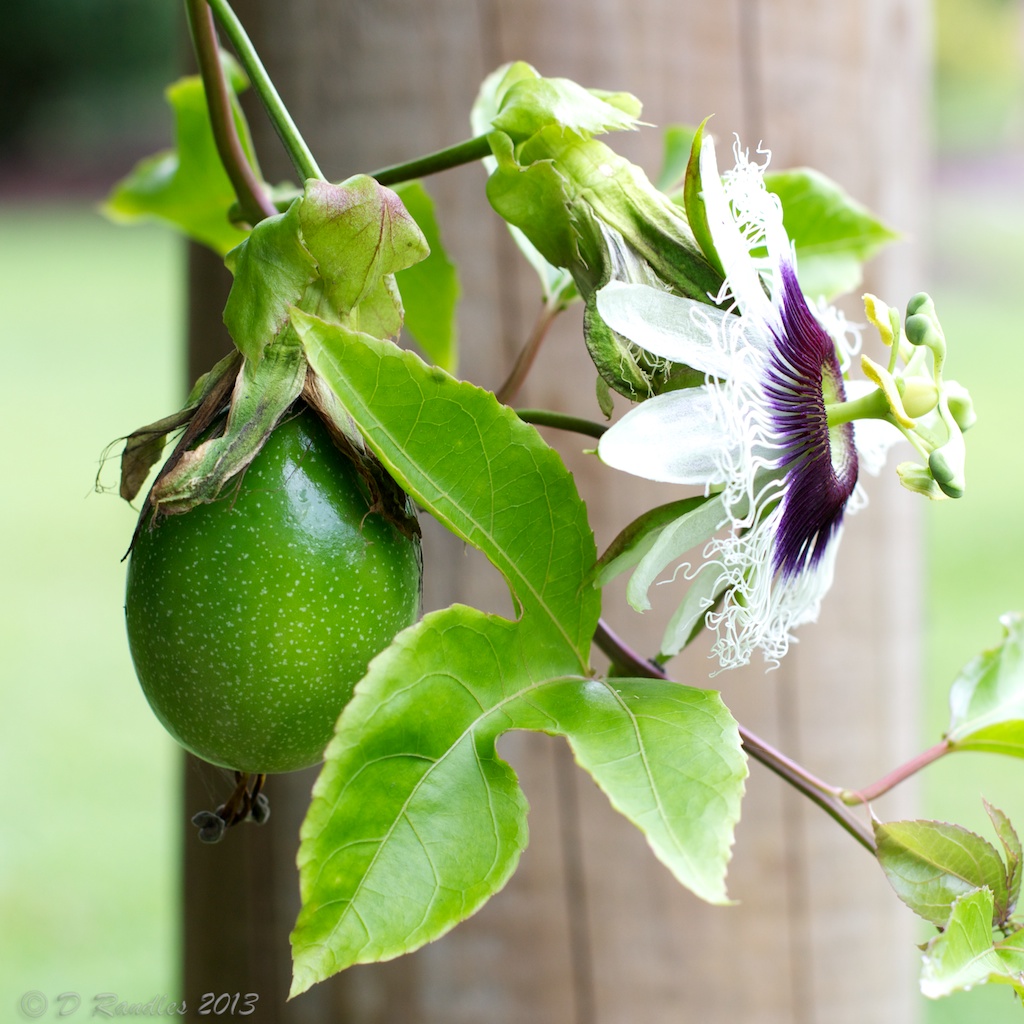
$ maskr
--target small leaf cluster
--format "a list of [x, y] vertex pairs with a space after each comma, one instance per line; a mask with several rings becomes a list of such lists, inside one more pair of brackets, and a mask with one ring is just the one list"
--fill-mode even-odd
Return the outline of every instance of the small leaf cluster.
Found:
[[[934, 998], [987, 982], [1006, 983], [1024, 996], [1024, 922], [1016, 914], [1020, 895], [1024, 850], [1017, 832], [1004, 812], [986, 803], [986, 808], [1002, 852], [981, 836], [958, 825], [931, 821], [903, 821], [875, 824], [878, 860], [899, 898], [920, 916], [941, 930], [925, 949], [921, 984], [923, 993]], [[1004, 636], [1000, 645], [969, 662], [951, 688], [951, 723], [945, 739], [950, 751], [979, 750], [1019, 757], [1024, 754], [1024, 620], [1016, 614], [1003, 617]]]

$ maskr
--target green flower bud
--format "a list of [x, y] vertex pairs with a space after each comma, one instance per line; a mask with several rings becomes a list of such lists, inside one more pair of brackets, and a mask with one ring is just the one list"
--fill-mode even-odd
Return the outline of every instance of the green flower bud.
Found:
[[931, 453], [927, 462], [932, 475], [944, 494], [952, 498], [958, 498], [963, 496], [965, 489], [964, 467], [965, 451], [962, 435], [958, 431], [953, 433], [948, 442]]
[[939, 397], [939, 390], [933, 381], [925, 377], [913, 376], [900, 381], [900, 390], [903, 407], [909, 417], [917, 419], [932, 411], [938, 403]]
[[971, 397], [967, 389], [954, 380], [945, 381], [944, 389], [950, 413], [961, 431], [966, 431], [976, 423], [977, 418]]
[[897, 465], [897, 474], [903, 487], [913, 492], [935, 500], [941, 500], [946, 496], [936, 482], [928, 468], [912, 462], [905, 462]]

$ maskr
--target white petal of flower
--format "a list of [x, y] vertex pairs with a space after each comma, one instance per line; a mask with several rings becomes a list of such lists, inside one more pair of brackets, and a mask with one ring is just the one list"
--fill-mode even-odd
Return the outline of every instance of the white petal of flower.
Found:
[[773, 531], [766, 529], [751, 530], [741, 536], [733, 535], [720, 543], [716, 552], [709, 557], [710, 563], [720, 565], [726, 584], [736, 586], [743, 595], [743, 601], [728, 600], [722, 610], [708, 613], [708, 626], [718, 634], [712, 650], [723, 669], [741, 666], [749, 662], [755, 650], [760, 649], [768, 664], [779, 664], [793, 641], [792, 630], [801, 624], [816, 621], [822, 600], [832, 585], [835, 561], [839, 546], [840, 528], [817, 562], [793, 577], [781, 577], [774, 571], [772, 556]]
[[660, 650], [665, 656], [675, 656], [685, 647], [700, 619], [704, 617], [727, 585], [727, 576], [716, 563], [704, 563], [693, 576], [685, 598], [671, 618], [666, 626]]
[[598, 446], [598, 455], [607, 465], [651, 480], [680, 484], [705, 485], [719, 482], [730, 438], [723, 430], [717, 414], [718, 405], [703, 386], [665, 393], [647, 400], [629, 412], [602, 436]]
[[[763, 323], [774, 323], [777, 316], [750, 254], [752, 245], [762, 242], [761, 238], [750, 238], [740, 230], [719, 172], [713, 139], [706, 135], [701, 142], [700, 163], [702, 193], [709, 230], [726, 276], [729, 291], [742, 314], [755, 317]], [[745, 203], [761, 212], [766, 202], [758, 195], [758, 203]], [[762, 179], [744, 186], [758, 188], [766, 195]], [[776, 205], [769, 200], [767, 204], [770, 208]], [[777, 218], [781, 226], [781, 210]], [[749, 227], [758, 227], [756, 222]]]
[[727, 377], [730, 369], [729, 355], [718, 343], [723, 321], [728, 317], [741, 327], [740, 319], [715, 307], [644, 285], [611, 282], [598, 292], [596, 302], [599, 315], [611, 329], [647, 351], [677, 363], [685, 364], [712, 376]]

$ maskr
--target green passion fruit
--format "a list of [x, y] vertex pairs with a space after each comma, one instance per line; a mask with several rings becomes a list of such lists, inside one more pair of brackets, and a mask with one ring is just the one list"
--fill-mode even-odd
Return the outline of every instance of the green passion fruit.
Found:
[[141, 686], [156, 716], [181, 745], [208, 762], [245, 773], [273, 773], [297, 770], [319, 762], [341, 711], [372, 658], [418, 616], [421, 590], [420, 543], [370, 508], [369, 492], [351, 461], [336, 448], [318, 416], [304, 408], [278, 425], [240, 480], [222, 499], [141, 525], [130, 555], [126, 592], [126, 623], [131, 654]]

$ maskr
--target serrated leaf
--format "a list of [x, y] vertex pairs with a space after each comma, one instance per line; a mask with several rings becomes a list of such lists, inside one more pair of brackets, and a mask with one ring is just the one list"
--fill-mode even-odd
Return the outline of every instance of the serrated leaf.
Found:
[[[1024, 857], [1021, 841], [1008, 816], [1004, 812], [983, 800], [987, 814], [992, 822], [1004, 851], [1006, 859], [1006, 874], [1008, 898], [1007, 916], [1012, 915], [1017, 905], [1021, 884], [1022, 864]], [[998, 925], [1003, 925], [1005, 921], [997, 921]]]
[[[237, 197], [221, 162], [213, 136], [202, 81], [197, 75], [181, 79], [167, 88], [166, 97], [173, 111], [175, 126], [175, 148], [144, 159], [114, 188], [103, 206], [104, 213], [117, 222], [131, 222], [143, 219], [159, 219], [223, 255], [244, 239], [248, 231], [231, 223], [228, 214]], [[233, 98], [235, 123], [246, 158], [255, 167], [255, 158], [248, 127], [240, 108]], [[226, 59], [230, 80], [236, 92], [245, 86], [245, 78], [230, 59]]]
[[716, 692], [684, 686], [670, 681], [618, 678], [608, 681], [553, 683], [529, 702], [558, 722], [558, 732], [567, 736], [577, 760], [590, 773], [614, 806], [644, 833], [654, 853], [685, 887], [710, 903], [728, 903], [724, 882], [747, 771], [736, 723]]
[[862, 280], [862, 265], [884, 246], [899, 236], [829, 178], [817, 171], [805, 167], [765, 174], [765, 186], [782, 201], [784, 226], [796, 248], [798, 273], [802, 290], [811, 297], [830, 299], [856, 288]]
[[520, 617], [515, 622], [459, 606], [428, 615], [376, 659], [339, 721], [305, 826], [300, 856], [303, 908], [293, 936], [296, 993], [349, 964], [395, 956], [439, 936], [478, 907], [508, 879], [526, 840], [525, 804], [511, 771], [494, 753], [497, 736], [513, 728], [567, 735], [577, 757], [617, 807], [643, 830], [656, 854], [687, 885], [707, 900], [724, 901], [723, 882], [746, 769], [736, 726], [716, 694], [661, 681], [595, 680], [586, 673], [589, 644], [597, 620], [598, 594], [582, 584], [596, 554], [584, 510], [568, 472], [539, 436], [490, 394], [427, 366], [413, 354], [295, 310], [292, 322], [318, 375], [327, 382], [385, 467], [414, 498], [452, 531], [484, 552], [508, 582]]
[[1000, 619], [1005, 634], [996, 648], [983, 652], [962, 669], [950, 690], [951, 719], [947, 737], [954, 749], [986, 751], [1024, 758], [1024, 619], [1017, 613], [1008, 613]]
[[421, 182], [414, 181], [397, 185], [395, 190], [407, 210], [419, 227], [429, 247], [427, 258], [397, 273], [397, 281], [405, 313], [405, 327], [431, 361], [446, 371], [454, 373], [457, 365], [457, 342], [456, 313], [460, 292], [458, 270], [448, 257], [442, 242], [433, 200]]
[[451, 531], [484, 553], [506, 579], [517, 606], [532, 618], [531, 628], [575, 652], [578, 670], [585, 670], [599, 604], [599, 593], [581, 583], [596, 557], [593, 537], [574, 484], [559, 457], [536, 432], [488, 392], [427, 366], [414, 354], [295, 311], [293, 318], [311, 365], [336, 394], [374, 452], [403, 489]]
[[876, 856], [890, 883], [901, 900], [917, 914], [941, 928], [948, 920], [954, 900], [976, 889], [988, 887], [993, 896], [997, 920], [1005, 920], [1008, 901], [1005, 867], [995, 848], [981, 837], [958, 825], [932, 821], [897, 821], [875, 824]]
[[993, 895], [986, 889], [980, 889], [961, 896], [954, 902], [951, 915], [942, 934], [933, 939], [926, 947], [920, 985], [924, 996], [935, 999], [982, 984], [995, 982], [1012, 985], [1018, 995], [1024, 995], [1024, 931], [1018, 931], [994, 942], [991, 922], [993, 914]]
[[495, 740], [509, 729], [528, 729], [567, 736], [579, 763], [589, 770], [617, 808], [642, 829], [656, 855], [695, 893], [714, 902], [725, 902], [723, 882], [746, 771], [736, 726], [717, 694], [656, 680], [599, 680], [555, 675], [566, 654], [536, 643], [527, 626], [458, 606], [426, 616], [374, 661], [340, 721], [303, 828], [299, 859], [303, 908], [292, 936], [295, 964], [293, 995], [350, 964], [390, 958], [435, 939], [473, 912], [508, 879], [526, 842], [526, 803], [511, 768], [497, 757]]

